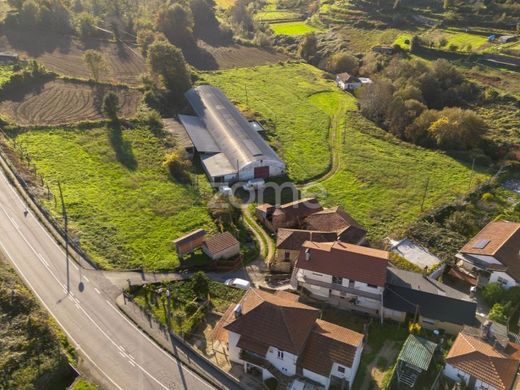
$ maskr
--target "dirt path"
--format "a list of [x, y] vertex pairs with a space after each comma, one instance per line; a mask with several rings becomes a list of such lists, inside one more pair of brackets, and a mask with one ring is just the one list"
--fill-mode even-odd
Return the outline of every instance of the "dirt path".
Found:
[[374, 358], [369, 364], [366, 371], [365, 377], [362, 382], [363, 383], [359, 390], [371, 390], [373, 381], [377, 382], [378, 388], [382, 381], [386, 372], [390, 367], [386, 367], [382, 370], [377, 367], [377, 363], [380, 358], [384, 358], [390, 365], [395, 361], [399, 352], [398, 347], [395, 342], [391, 341], [385, 341], [382, 347]]

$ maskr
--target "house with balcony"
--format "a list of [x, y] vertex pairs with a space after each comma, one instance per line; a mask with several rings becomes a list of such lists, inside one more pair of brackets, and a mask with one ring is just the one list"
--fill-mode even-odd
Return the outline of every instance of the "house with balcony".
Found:
[[294, 289], [302, 290], [312, 297], [344, 309], [360, 311], [383, 318], [383, 295], [386, 281], [389, 252], [336, 241], [327, 243], [307, 241], [302, 246], [291, 277], [291, 284]]
[[275, 376], [280, 383], [288, 383], [292, 379], [303, 378], [307, 381], [328, 388], [351, 388], [359, 365], [363, 347], [363, 335], [352, 330], [319, 319], [320, 311], [313, 307], [300, 303], [297, 295], [281, 291], [274, 294], [251, 287], [238, 304], [230, 306], [215, 328], [214, 339], [226, 343], [230, 361], [242, 365], [246, 372], [260, 377], [264, 380]]
[[445, 359], [444, 375], [456, 382], [463, 384], [466, 389], [512, 390], [520, 388], [520, 377], [518, 373], [520, 365], [520, 345], [513, 343], [508, 340], [501, 341], [496, 339], [491, 332], [489, 326], [484, 325], [481, 329], [467, 327], [458, 335]]
[[458, 259], [457, 266], [472, 274], [477, 281], [477, 285], [482, 286], [495, 282], [502, 284], [504, 288], [509, 288], [520, 284], [520, 223], [505, 221], [493, 221], [488, 224], [475, 236], [457, 253], [456, 258]]

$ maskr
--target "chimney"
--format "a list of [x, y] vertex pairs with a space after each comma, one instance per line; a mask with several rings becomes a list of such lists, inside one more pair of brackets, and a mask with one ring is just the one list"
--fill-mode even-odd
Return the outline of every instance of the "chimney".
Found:
[[305, 250], [305, 260], [308, 261], [309, 261], [311, 257], [310, 254], [310, 250], [311, 249], [307, 248]]
[[492, 323], [492, 322], [488, 320], [481, 326], [481, 338], [483, 339], [487, 339], [491, 337], [492, 333], [491, 329]]
[[239, 303], [235, 306], [234, 311], [234, 317], [237, 318], [241, 316], [241, 310], [242, 308], [240, 303]]

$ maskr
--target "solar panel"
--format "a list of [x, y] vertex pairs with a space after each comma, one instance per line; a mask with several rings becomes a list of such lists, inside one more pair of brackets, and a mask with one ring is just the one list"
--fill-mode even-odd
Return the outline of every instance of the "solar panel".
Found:
[[490, 241], [489, 239], [482, 239], [478, 241], [473, 245], [474, 250], [475, 249], [481, 249], [485, 248]]

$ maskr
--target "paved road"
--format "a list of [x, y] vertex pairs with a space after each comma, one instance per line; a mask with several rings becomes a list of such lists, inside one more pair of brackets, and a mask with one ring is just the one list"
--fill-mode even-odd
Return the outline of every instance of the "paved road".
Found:
[[113, 285], [98, 272], [82, 270], [71, 260], [67, 268], [65, 254], [31, 213], [24, 215], [25, 206], [0, 169], [0, 250], [4, 252], [24, 281], [43, 303], [78, 349], [79, 353], [98, 375], [107, 388], [122, 389], [207, 389], [213, 387], [161, 349], [124, 316], [112, 303]]

